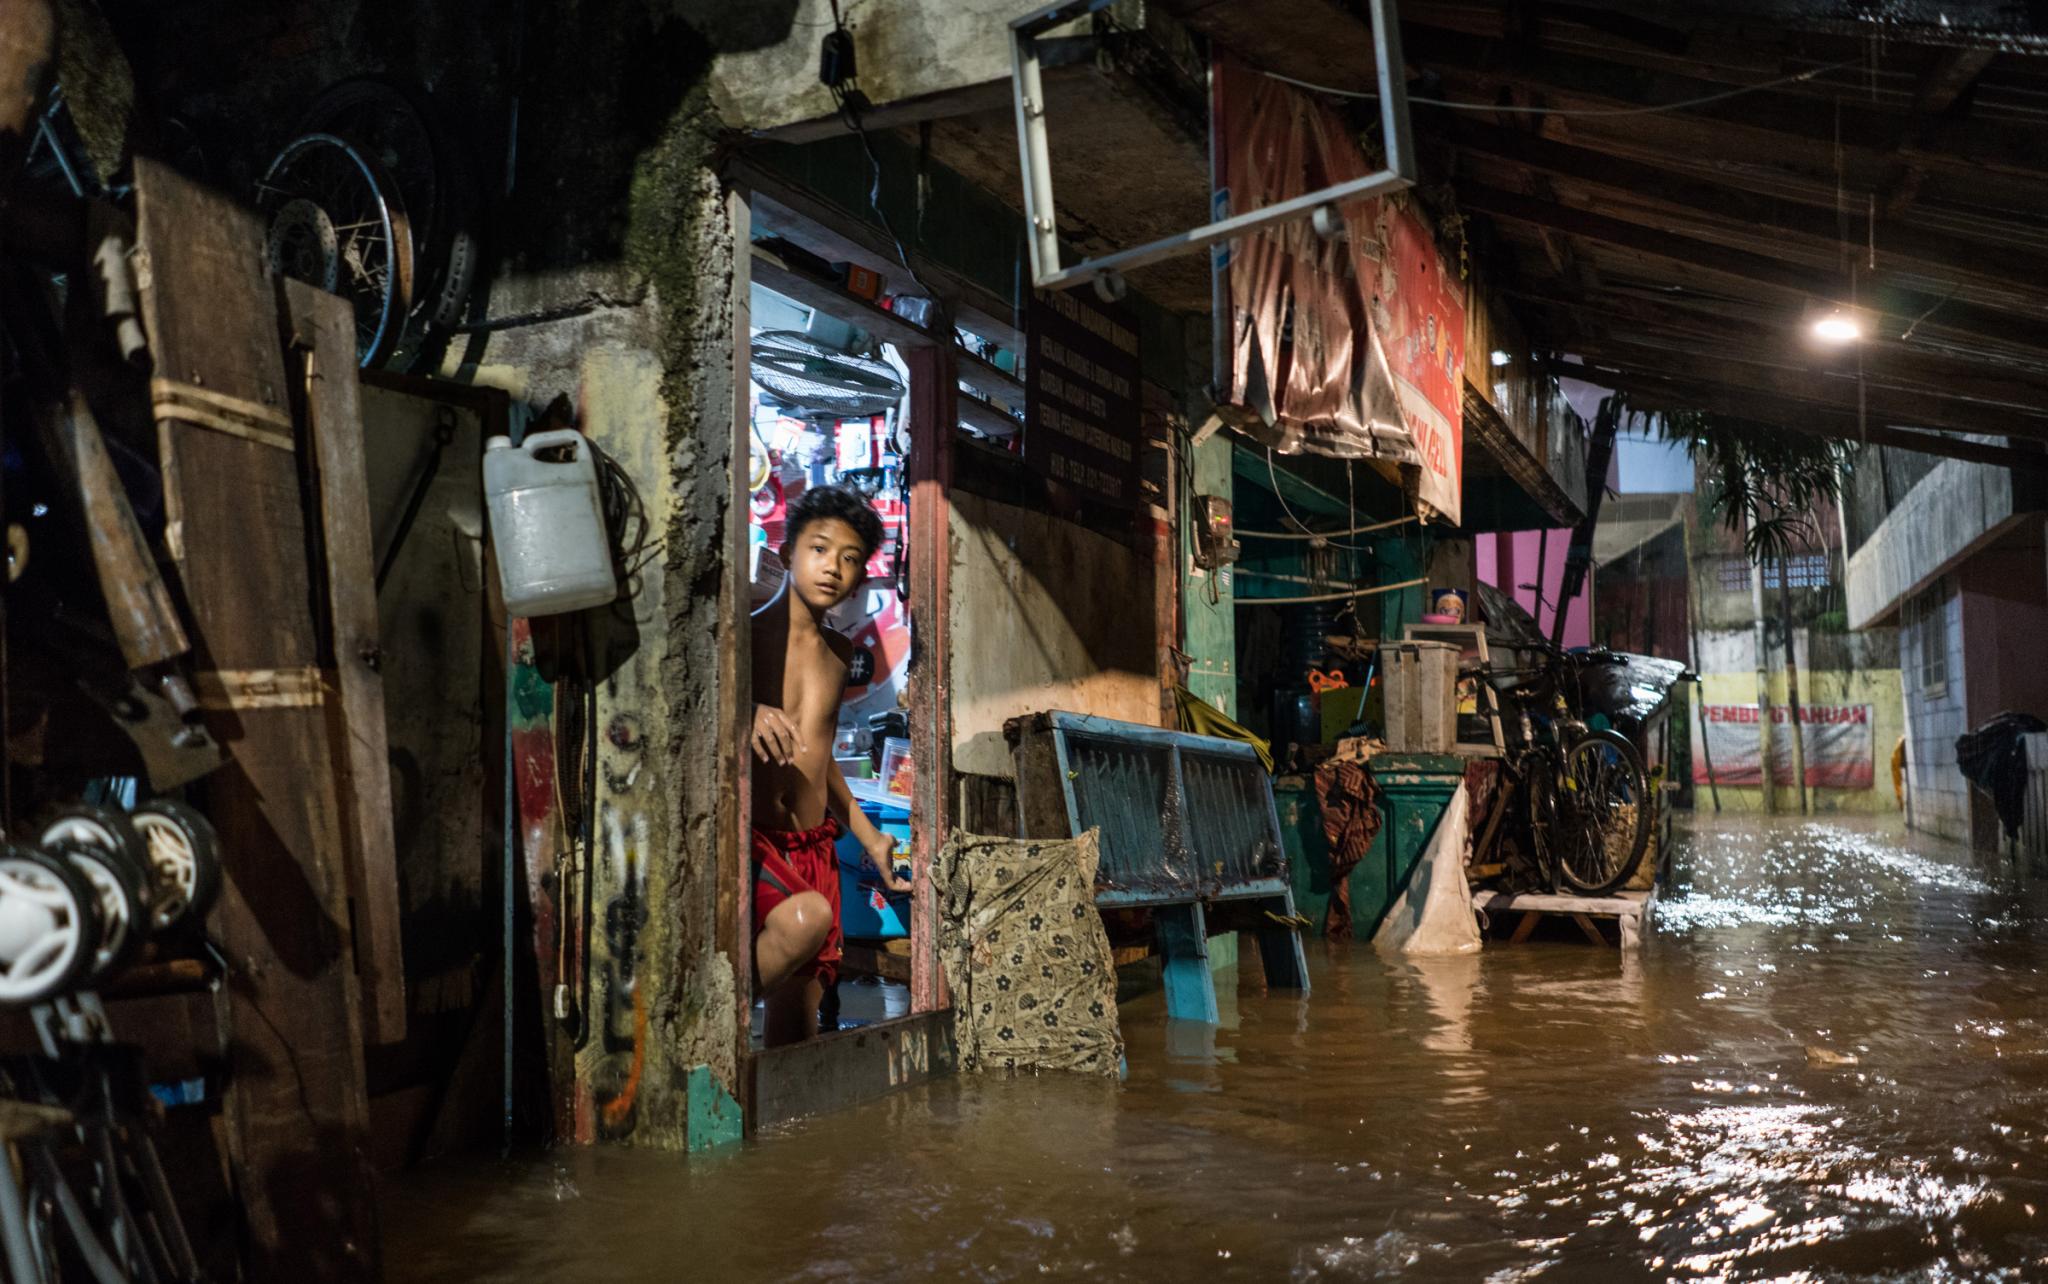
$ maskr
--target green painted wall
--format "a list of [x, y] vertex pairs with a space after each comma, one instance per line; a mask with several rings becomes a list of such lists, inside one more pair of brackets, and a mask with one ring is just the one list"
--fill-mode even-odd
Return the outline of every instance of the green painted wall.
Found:
[[[1228, 567], [1219, 575], [1193, 569], [1194, 523], [1182, 522], [1182, 559], [1188, 570], [1183, 589], [1186, 628], [1185, 649], [1191, 658], [1189, 689], [1234, 719], [1239, 715], [1234, 659], [1236, 649], [1234, 575]], [[1192, 448], [1193, 496], [1214, 495], [1228, 499], [1233, 495], [1231, 441], [1221, 433]]]

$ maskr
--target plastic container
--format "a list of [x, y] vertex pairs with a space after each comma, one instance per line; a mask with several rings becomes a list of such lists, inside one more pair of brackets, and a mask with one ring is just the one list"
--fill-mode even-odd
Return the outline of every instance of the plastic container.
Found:
[[888, 793], [905, 798], [911, 796], [914, 779], [914, 771], [909, 740], [890, 738], [884, 742], [880, 776]]
[[1382, 646], [1386, 741], [1390, 751], [1410, 753], [1449, 753], [1456, 742], [1456, 708], [1459, 647], [1447, 642], [1416, 640]]
[[510, 615], [524, 617], [553, 615], [606, 604], [618, 597], [618, 587], [600, 501], [594, 455], [587, 439], [573, 428], [530, 434], [517, 447], [505, 436], [490, 437], [483, 458], [483, 483], [505, 604]]
[[909, 1015], [910, 1007], [910, 988], [898, 982], [884, 980], [880, 986], [882, 994], [884, 1010], [884, 1019], [897, 1019]]
[[[835, 849], [841, 883], [841, 926], [845, 937], [857, 939], [884, 939], [909, 936], [909, 895], [885, 892], [862, 846], [849, 832], [841, 834]], [[911, 832], [908, 802], [877, 795], [870, 782], [849, 783], [850, 790], [872, 823], [897, 841], [897, 870], [906, 875]]]

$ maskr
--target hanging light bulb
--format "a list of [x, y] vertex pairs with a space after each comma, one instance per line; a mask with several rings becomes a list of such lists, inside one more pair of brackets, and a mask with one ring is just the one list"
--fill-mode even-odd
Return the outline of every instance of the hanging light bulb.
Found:
[[1864, 337], [1863, 328], [1859, 320], [1844, 309], [1837, 308], [1816, 318], [1811, 324], [1811, 333], [1818, 340], [1835, 346], [1857, 341]]

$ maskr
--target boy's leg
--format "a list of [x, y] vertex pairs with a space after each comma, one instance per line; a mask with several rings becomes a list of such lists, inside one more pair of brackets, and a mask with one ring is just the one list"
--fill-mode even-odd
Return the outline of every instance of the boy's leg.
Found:
[[823, 995], [822, 982], [816, 974], [790, 977], [779, 987], [769, 993], [765, 1000], [764, 1045], [774, 1047], [799, 1042], [818, 1034], [818, 1014]]
[[767, 914], [755, 938], [755, 959], [758, 982], [764, 996], [775, 994], [801, 966], [814, 958], [826, 941], [833, 923], [832, 906], [821, 894], [806, 890], [784, 900]]

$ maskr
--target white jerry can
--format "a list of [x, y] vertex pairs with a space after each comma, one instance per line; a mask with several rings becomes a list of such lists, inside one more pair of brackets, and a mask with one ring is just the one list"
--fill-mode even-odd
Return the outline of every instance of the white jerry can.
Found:
[[594, 457], [589, 441], [575, 428], [529, 434], [517, 447], [505, 435], [489, 438], [483, 457], [483, 483], [506, 609], [517, 618], [552, 615], [610, 603], [618, 590], [602, 509]]

